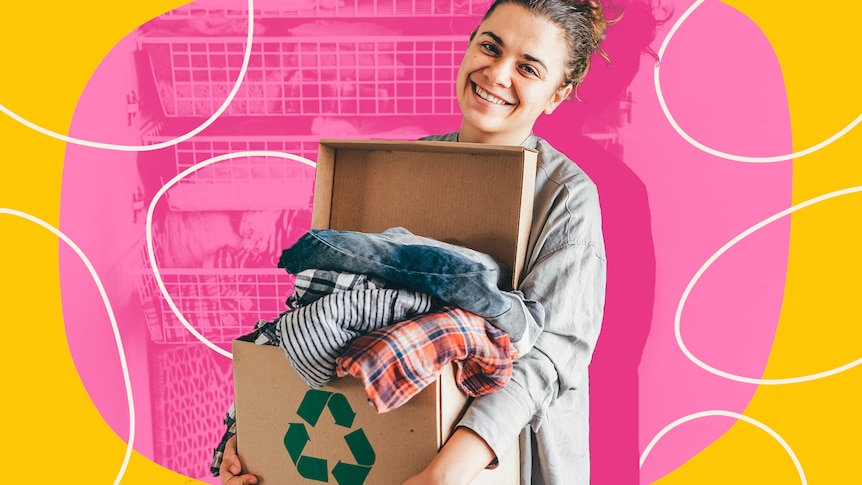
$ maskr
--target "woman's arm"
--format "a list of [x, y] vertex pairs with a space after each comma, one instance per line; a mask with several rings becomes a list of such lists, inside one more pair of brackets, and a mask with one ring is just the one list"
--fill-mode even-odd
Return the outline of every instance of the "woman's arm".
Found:
[[546, 410], [562, 393], [576, 388], [589, 364], [600, 329], [603, 310], [606, 263], [590, 244], [574, 244], [552, 252], [537, 262], [521, 285], [525, 297], [541, 304], [544, 315], [544, 329], [530, 352], [514, 362], [512, 379], [503, 389], [475, 399], [459, 424], [473, 430], [489, 444], [498, 458], [502, 458], [514, 443], [521, 430], [528, 425], [539, 428]]
[[[586, 371], [599, 333], [603, 311], [606, 265], [601, 253], [589, 244], [573, 244], [552, 252], [538, 261], [524, 280], [521, 287], [529, 306], [540, 310], [544, 316], [544, 330], [536, 341], [533, 350], [515, 361], [511, 381], [502, 389], [490, 394], [475, 398], [459, 424], [459, 430], [468, 430], [491, 451], [492, 461], [480, 460], [465, 464], [459, 461], [454, 471], [482, 469], [490, 463], [504, 457], [515, 443], [522, 429], [529, 425], [539, 429], [546, 410], [562, 393], [574, 388]], [[439, 454], [458, 455], [447, 443]], [[432, 467], [455, 463], [442, 459]], [[433, 471], [427, 470], [419, 476], [433, 476]], [[469, 455], [464, 454], [463, 461], [470, 461]], [[446, 483], [431, 481], [415, 483]]]
[[494, 452], [482, 438], [468, 428], [457, 428], [443, 448], [426, 468], [419, 474], [408, 479], [403, 485], [468, 485], [494, 458]]

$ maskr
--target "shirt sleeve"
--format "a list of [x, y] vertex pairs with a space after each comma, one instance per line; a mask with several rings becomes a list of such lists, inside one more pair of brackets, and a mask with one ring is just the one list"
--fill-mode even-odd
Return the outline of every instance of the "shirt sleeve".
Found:
[[220, 442], [214, 451], [213, 460], [210, 466], [210, 471], [214, 477], [218, 477], [220, 474], [220, 469], [227, 441], [236, 434], [236, 417], [235, 404], [232, 403], [226, 416], [224, 422], [226, 429]]
[[591, 359], [600, 328], [604, 305], [606, 266], [602, 251], [591, 243], [575, 241], [542, 256], [534, 265], [520, 286], [521, 294], [513, 292], [523, 300], [524, 318], [544, 319], [542, 332], [537, 337], [533, 349], [514, 363], [513, 375], [508, 385], [501, 390], [475, 399], [458, 425], [470, 428], [485, 440], [498, 457], [505, 456], [523, 428], [530, 425], [538, 431], [545, 412], [561, 393], [575, 388]]

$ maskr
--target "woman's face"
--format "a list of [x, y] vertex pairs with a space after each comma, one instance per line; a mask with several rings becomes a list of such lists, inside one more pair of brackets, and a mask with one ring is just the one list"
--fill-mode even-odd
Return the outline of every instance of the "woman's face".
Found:
[[561, 87], [563, 83], [568, 49], [562, 32], [557, 25], [543, 17], [536, 16], [520, 5], [502, 4], [479, 25], [461, 63], [456, 82], [457, 98], [462, 114], [459, 141], [511, 145], [519, 145], [531, 134], [534, 123], [542, 112], [549, 114], [571, 93], [572, 85]]

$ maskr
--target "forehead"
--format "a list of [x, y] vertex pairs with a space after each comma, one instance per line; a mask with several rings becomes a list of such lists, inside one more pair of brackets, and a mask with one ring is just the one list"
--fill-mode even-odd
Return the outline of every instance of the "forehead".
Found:
[[548, 65], [549, 69], [565, 69], [567, 57], [567, 46], [564, 34], [558, 25], [547, 18], [533, 13], [523, 6], [511, 3], [506, 3], [498, 6], [480, 25], [477, 29], [477, 36], [481, 36], [485, 32], [492, 32], [503, 41], [505, 49], [521, 57], [525, 55], [541, 59]]

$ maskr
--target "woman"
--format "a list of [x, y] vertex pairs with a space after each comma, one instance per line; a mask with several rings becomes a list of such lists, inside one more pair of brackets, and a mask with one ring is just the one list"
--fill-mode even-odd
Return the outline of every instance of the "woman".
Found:
[[[606, 25], [600, 4], [581, 0], [496, 0], [471, 38], [459, 70], [456, 86], [462, 121], [459, 131], [426, 139], [509, 145], [524, 145], [540, 152], [533, 214], [524, 279], [512, 295], [518, 315], [533, 332], [533, 349], [516, 361], [511, 381], [504, 389], [475, 399], [442, 450], [421, 473], [409, 479], [405, 485], [469, 483], [485, 467], [494, 466], [520, 435], [522, 484], [589, 484], [588, 387], [587, 369], [600, 328], [603, 310], [606, 266], [596, 185], [570, 160], [531, 132], [540, 114], [551, 114], [573, 91], [586, 75], [591, 54], [597, 51]], [[258, 483], [254, 475], [242, 474], [234, 437], [227, 444], [220, 470], [223, 483], [230, 485]]]

